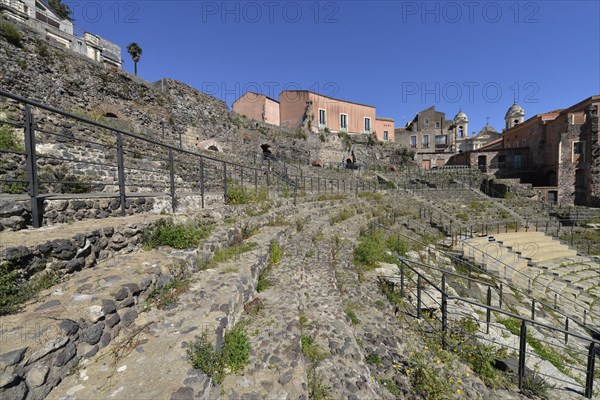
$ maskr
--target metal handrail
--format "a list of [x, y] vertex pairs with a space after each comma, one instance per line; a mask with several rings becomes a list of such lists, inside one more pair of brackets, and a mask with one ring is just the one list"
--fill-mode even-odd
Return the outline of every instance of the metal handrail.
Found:
[[[589, 343], [588, 354], [588, 365], [586, 369], [586, 381], [584, 387], [584, 396], [592, 399], [593, 391], [594, 373], [596, 353], [596, 346], [600, 345], [600, 341], [565, 329], [555, 327], [551, 325], [537, 321], [532, 318], [523, 317], [514, 313], [491, 305], [491, 297], [490, 292], [491, 288], [488, 288], [488, 304], [483, 304], [477, 301], [453, 295], [449, 295], [445, 290], [445, 276], [442, 274], [442, 288], [439, 287], [409, 264], [417, 262], [401, 257], [397, 257], [401, 264], [401, 277], [404, 276], [402, 268], [405, 266], [417, 275], [417, 318], [421, 319], [421, 280], [425, 280], [428, 283], [440, 293], [442, 297], [441, 309], [442, 311], [442, 348], [446, 349], [447, 346], [446, 337], [448, 330], [447, 319], [448, 313], [447, 304], [448, 300], [462, 301], [473, 306], [485, 309], [487, 314], [486, 318], [487, 330], [489, 334], [489, 328], [491, 312], [499, 313], [521, 321], [518, 370], [519, 389], [522, 389], [523, 380], [525, 376], [525, 366], [527, 334], [527, 324], [529, 324], [565, 335], [565, 340], [569, 335], [583, 341]], [[405, 289], [401, 287], [401, 295], [402, 297]], [[403, 285], [403, 278], [400, 283]]]
[[[561, 310], [555, 308], [543, 301], [535, 299], [523, 290], [505, 282], [508, 287], [534, 300], [543, 306], [574, 322], [582, 327], [594, 331], [598, 330], [583, 322], [569, 314], [568, 314]], [[492, 256], [488, 255], [475, 247], [463, 241], [461, 243], [472, 247], [476, 250], [484, 254], [484, 257], [487, 257], [503, 265], [509, 269], [519, 273], [524, 276], [528, 277], [520, 271], [517, 271], [511, 266]], [[378, 223], [374, 223], [379, 227], [400, 235], [412, 241], [425, 246], [427, 245], [402, 233]], [[457, 260], [463, 263], [466, 263], [466, 261], [444, 251], [437, 249], [447, 257]], [[479, 268], [468, 261], [468, 265], [475, 270], [479, 270]], [[573, 300], [567, 299], [568, 301], [577, 306], [581, 306], [581, 304], [575, 303]], [[596, 313], [590, 312], [590, 315], [597, 317]], [[551, 289], [551, 291], [559, 295], [557, 292]]]

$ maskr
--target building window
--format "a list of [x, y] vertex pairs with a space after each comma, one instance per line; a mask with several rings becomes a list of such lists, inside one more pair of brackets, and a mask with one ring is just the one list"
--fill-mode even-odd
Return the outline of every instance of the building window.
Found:
[[436, 147], [446, 147], [447, 145], [447, 135], [438, 135], [435, 137], [435, 141]]
[[410, 142], [411, 146], [411, 148], [416, 148], [417, 146], [417, 136], [411, 136]]
[[464, 135], [464, 130], [463, 126], [459, 126], [458, 134], [459, 138], [462, 138]]
[[438, 129], [440, 128], [440, 122], [436, 122], [435, 124], [435, 128]]
[[389, 140], [388, 135], [388, 131], [384, 131], [383, 134], [383, 139], [384, 141], [388, 141]]
[[578, 142], [573, 142], [572, 158], [572, 162], [584, 162], [585, 160], [585, 142], [580, 141]]
[[428, 126], [429, 124], [429, 119], [425, 119], [424, 122], [424, 126]]
[[365, 133], [370, 133], [371, 131], [371, 118], [367, 117], [365, 117], [364, 120], [364, 129]]
[[501, 169], [505, 168], [506, 164], [506, 155], [499, 155], [498, 158], [498, 168]]
[[348, 118], [347, 114], [340, 114], [340, 130], [343, 131], [347, 131], [348, 127]]
[[422, 142], [423, 148], [428, 148], [429, 146], [429, 135], [423, 135], [423, 138]]
[[319, 128], [325, 128], [326, 124], [326, 110], [322, 109], [319, 109]]

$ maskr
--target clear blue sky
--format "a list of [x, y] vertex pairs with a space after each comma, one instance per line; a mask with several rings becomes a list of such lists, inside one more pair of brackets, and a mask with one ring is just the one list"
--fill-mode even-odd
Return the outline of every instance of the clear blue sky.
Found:
[[568, 106], [600, 92], [600, 1], [313, 1], [203, 1], [199, 0], [85, 1], [65, 1], [73, 8], [77, 27], [100, 35], [122, 46], [126, 70], [133, 71], [133, 64], [124, 47], [135, 40], [144, 50], [139, 66], [139, 75], [151, 82], [166, 77], [176, 79], [226, 101], [229, 106], [246, 89], [277, 97], [282, 89], [307, 89], [331, 96], [376, 106], [378, 116], [394, 118], [401, 127], [419, 111], [432, 105], [452, 118], [461, 107], [470, 117], [470, 131], [480, 131], [489, 116], [490, 124], [500, 131], [504, 125], [504, 114], [515, 98], [524, 108], [528, 117], [538, 113]]

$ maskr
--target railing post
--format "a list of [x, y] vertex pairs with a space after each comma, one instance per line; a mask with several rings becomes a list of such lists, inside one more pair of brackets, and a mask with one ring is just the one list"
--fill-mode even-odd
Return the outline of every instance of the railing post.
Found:
[[240, 166], [240, 179], [241, 189], [242, 193], [244, 193], [244, 189], [243, 172], [243, 166]]
[[320, 177], [318, 177], [317, 180], [317, 194], [320, 195]]
[[32, 221], [32, 226], [35, 228], [41, 228], [43, 221], [42, 205], [38, 195], [37, 159], [35, 133], [34, 118], [29, 105], [25, 105], [24, 110], [24, 119], [25, 125], [24, 134], [24, 138], [26, 150], [26, 164], [28, 180], [28, 186], [30, 198]]
[[536, 302], [535, 299], [532, 299], [531, 314], [531, 319], [534, 320], [535, 320], [535, 306]]
[[569, 323], [569, 319], [570, 318], [566, 317], [565, 324], [565, 328], [564, 341], [566, 345], [568, 342], [568, 337]]
[[421, 290], [422, 286], [421, 279], [421, 275], [418, 275], [417, 280], [417, 319], [421, 319]]
[[402, 263], [400, 263], [400, 294], [401, 298], [404, 298], [404, 264]]
[[224, 161], [223, 164], [223, 179], [224, 197], [224, 201], [226, 205], [228, 200], [227, 195], [227, 165]]
[[200, 159], [200, 181], [201, 201], [201, 205], [204, 210], [205, 207], [205, 181], [204, 162], [202, 156]]
[[500, 283], [499, 292], [499, 308], [502, 308], [503, 300], [503, 285], [504, 284]]
[[527, 345], [526, 341], [527, 329], [525, 320], [522, 320], [520, 331], [519, 353], [518, 368], [518, 383], [519, 389], [521, 392], [523, 388], [523, 384], [525, 373], [525, 367], [526, 345]]
[[554, 308], [556, 311], [557, 307], [557, 293], [555, 293], [554, 296]]
[[169, 148], [169, 159], [170, 181], [170, 192], [172, 203], [172, 212], [175, 213], [176, 209], [176, 204], [175, 183], [175, 178], [174, 163], [173, 152], [171, 148]]
[[293, 188], [293, 194], [294, 198], [293, 203], [295, 207], [297, 204], [297, 181]]
[[[486, 334], [489, 334], [489, 330], [491, 319], [491, 309], [487, 307], [486, 312]], [[486, 304], [491, 307], [491, 300], [492, 296], [491, 287], [488, 286], [487, 295], [487, 300]]]
[[442, 305], [441, 303], [442, 309], [442, 347], [445, 351], [446, 347], [447, 325], [447, 306], [446, 283], [446, 279], [445, 274], [442, 274]]
[[311, 175], [310, 180], [310, 189], [312, 195], [313, 193], [313, 178]]
[[593, 395], [593, 391], [594, 375], [596, 352], [595, 351], [595, 342], [591, 342], [589, 347], [588, 356], [587, 371], [586, 378], [585, 397], [591, 399]]
[[258, 194], [258, 171], [256, 168], [254, 171], [254, 179], [255, 193]]

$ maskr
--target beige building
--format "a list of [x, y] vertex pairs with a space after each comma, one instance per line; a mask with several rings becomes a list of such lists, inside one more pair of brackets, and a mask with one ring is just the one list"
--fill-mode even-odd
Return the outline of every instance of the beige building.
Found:
[[121, 69], [123, 63], [121, 55], [121, 47], [97, 35], [85, 32], [83, 38], [75, 35], [72, 21], [59, 16], [46, 1], [38, 0], [0, 0], [0, 14], [8, 18], [25, 24], [39, 32], [49, 39], [58, 43], [64, 47], [114, 69]]
[[376, 135], [379, 141], [388, 142], [395, 142], [394, 121], [393, 119], [383, 118], [376, 118], [375, 125], [375, 129]]
[[232, 106], [233, 111], [239, 114], [257, 121], [261, 121], [273, 125], [280, 126], [280, 106], [279, 102], [267, 96], [252, 92], [247, 92], [235, 101]]

